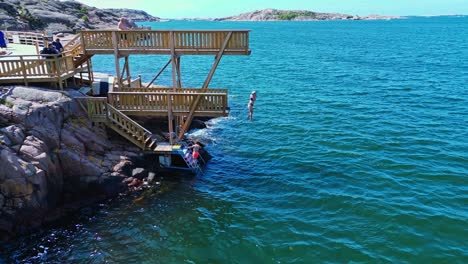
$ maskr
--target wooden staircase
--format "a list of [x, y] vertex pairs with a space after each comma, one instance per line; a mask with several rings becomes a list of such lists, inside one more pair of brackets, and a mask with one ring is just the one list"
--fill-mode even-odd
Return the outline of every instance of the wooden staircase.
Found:
[[165, 168], [180, 169], [188, 170], [195, 174], [202, 174], [202, 168], [205, 164], [205, 161], [201, 155], [196, 159], [193, 158], [191, 150], [187, 148], [186, 143], [180, 143], [175, 151], [171, 145], [165, 142], [158, 142], [156, 136], [148, 130], [117, 109], [107, 102], [107, 98], [97, 97], [86, 97], [87, 110], [90, 120], [96, 123], [102, 123], [116, 132], [123, 137], [137, 146], [144, 151], [159, 154], [173, 154], [180, 155], [186, 164], [187, 168], [168, 166], [170, 167], [161, 166]]
[[87, 98], [87, 109], [90, 120], [97, 123], [103, 123], [110, 128], [140, 148], [145, 151], [155, 151], [158, 145], [157, 139], [155, 135], [132, 119], [111, 105], [107, 103], [107, 98], [89, 97], [91, 98]]
[[91, 59], [92, 55], [88, 55], [81, 53], [80, 53], [73, 57], [73, 60], [75, 68], [77, 68], [84, 64], [85, 62], [86, 64], [88, 60]]
[[93, 82], [93, 76], [92, 72], [89, 68], [91, 65], [90, 60], [94, 54], [85, 54], [81, 40], [80, 34], [77, 34], [74, 38], [67, 42], [64, 46], [64, 53], [63, 51], [64, 56], [71, 56], [73, 59], [73, 65], [76, 69], [81, 68], [82, 73], [88, 71], [88, 75], [89, 82]]

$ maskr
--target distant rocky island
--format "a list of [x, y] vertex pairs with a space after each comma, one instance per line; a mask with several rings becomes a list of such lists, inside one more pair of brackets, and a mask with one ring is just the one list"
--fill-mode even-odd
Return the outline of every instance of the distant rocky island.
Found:
[[128, 17], [135, 21], [159, 21], [160, 17], [155, 17], [150, 15], [144, 11], [128, 9], [100, 9], [83, 4], [77, 1], [69, 0], [65, 1], [53, 0], [0, 0], [0, 29], [15, 30], [27, 30], [40, 31], [45, 30], [51, 32], [72, 32], [83, 28], [90, 29], [101, 29], [113, 27], [115, 28], [120, 17]]
[[[153, 16], [142, 10], [124, 9], [101, 9], [83, 4], [77, 1], [71, 0], [62, 1], [60, 0], [0, 0], [0, 29], [5, 30], [40, 31], [45, 30], [49, 32], [74, 32], [81, 29], [102, 29], [116, 27], [120, 17], [129, 17], [133, 22], [144, 21], [162, 21], [159, 17]], [[302, 21], [325, 20], [384, 20], [401, 18], [396, 16], [384, 16], [376, 15], [362, 16], [334, 13], [323, 13], [304, 10], [287, 10], [265, 9], [245, 13], [235, 16], [210, 19], [206, 18], [190, 18], [185, 20], [240, 21]]]
[[239, 14], [241, 15], [213, 19], [216, 21], [305, 21], [328, 20], [384, 20], [397, 19], [402, 18], [397, 16], [389, 16], [373, 15], [363, 16], [353, 15], [334, 13], [322, 13], [304, 10], [285, 10], [269, 9], [265, 9]]

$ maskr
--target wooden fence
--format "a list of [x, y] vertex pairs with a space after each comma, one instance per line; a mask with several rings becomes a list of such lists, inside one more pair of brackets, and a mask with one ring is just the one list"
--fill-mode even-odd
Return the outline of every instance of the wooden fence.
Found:
[[47, 43], [48, 39], [44, 34], [40, 33], [31, 32], [9, 31], [5, 31], [5, 36], [9, 43], [13, 43], [27, 45], [39, 45], [40, 47], [44, 47], [45, 43]]
[[23, 79], [26, 83], [31, 82], [38, 81], [38, 79], [48, 79], [56, 77], [62, 77], [74, 73], [73, 57], [60, 57], [57, 55], [48, 55], [47, 59], [40, 55], [11, 55], [9, 56], [3, 56], [0, 62], [0, 77], [6, 81], [8, 80]]

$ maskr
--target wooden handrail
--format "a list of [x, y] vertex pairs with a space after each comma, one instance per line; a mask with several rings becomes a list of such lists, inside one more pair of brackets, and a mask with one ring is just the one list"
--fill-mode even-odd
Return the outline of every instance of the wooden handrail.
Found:
[[59, 75], [73, 71], [74, 71], [73, 58], [65, 56], [66, 57], [58, 57], [58, 55], [48, 55], [48, 58], [43, 58], [42, 55], [19, 55], [14, 56], [4, 56], [11, 59], [0, 60], [0, 77], [6, 77], [27, 76], [24, 78], [34, 78], [40, 76], [44, 76]]
[[81, 35], [79, 34], [77, 34], [64, 45], [63, 46], [64, 50], [70, 49], [76, 45], [76, 44], [81, 42]]
[[110, 104], [106, 104], [107, 106], [108, 114], [107, 118], [110, 122], [109, 125], [115, 129], [117, 129], [126, 134], [128, 139], [136, 144], [144, 150], [145, 148], [145, 142], [147, 137], [152, 134], [151, 132], [121, 112]]
[[194, 93], [172, 92], [155, 92], [143, 93], [121, 92], [110, 92], [108, 95], [109, 104], [113, 105], [117, 109], [121, 111], [147, 115], [156, 114], [162, 116], [167, 115], [169, 110], [168, 105], [169, 99], [172, 103], [172, 111], [177, 115], [185, 115], [190, 112], [190, 107], [192, 103], [197, 97], [201, 98], [199, 105], [196, 107], [195, 112], [198, 115], [213, 116], [222, 116], [227, 115], [227, 93]]
[[[170, 92], [174, 92], [173, 88], [156, 87], [152, 88], [131, 88], [125, 87], [123, 88], [116, 88], [115, 87], [114, 92], [125, 92], [142, 93], [163, 92], [163, 93]], [[203, 91], [199, 88], [179, 88], [175, 90], [177, 91], [175, 92], [189, 93], [202, 93]], [[228, 89], [220, 88], [210, 88], [208, 91], [211, 93], [217, 93], [226, 94], [228, 93]]]
[[[174, 34], [174, 48], [178, 51], [188, 50], [202, 52], [215, 52], [220, 49], [227, 34], [233, 34], [226, 46], [226, 51], [236, 51], [245, 53], [249, 53], [249, 43], [248, 38], [249, 30], [130, 30], [126, 31], [108, 30], [93, 30], [91, 31], [81, 31], [82, 40], [86, 50], [105, 50], [109, 51], [114, 50], [116, 44], [119, 49], [131, 50], [135, 52], [148, 52], [148, 50], [164, 50], [169, 52], [171, 47], [171, 34]], [[114, 40], [112, 36], [114, 33], [118, 37]]]
[[132, 95], [136, 96], [147, 95], [178, 95], [197, 96], [203, 96], [210, 95], [217, 96], [221, 95], [225, 96], [227, 94], [225, 93], [213, 93], [209, 92], [199, 93], [190, 93], [180, 92], [176, 92], [170, 91], [172, 92], [137, 92], [139, 93], [131, 92], [110, 92], [107, 94], [114, 95]]

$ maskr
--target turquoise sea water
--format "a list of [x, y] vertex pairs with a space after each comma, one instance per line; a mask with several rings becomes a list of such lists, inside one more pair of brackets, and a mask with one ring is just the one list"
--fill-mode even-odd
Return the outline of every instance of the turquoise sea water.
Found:
[[[193, 131], [192, 135], [209, 142], [208, 149], [214, 157], [208, 165], [205, 174], [194, 178], [165, 177], [160, 191], [147, 192], [140, 201], [135, 201], [136, 195], [98, 206], [63, 225], [55, 226], [11, 243], [3, 256], [6, 262], [117, 263], [468, 263], [468, 17], [439, 17], [384, 21], [285, 22], [262, 23], [182, 22], [153, 23], [153, 28], [209, 29], [251, 29], [251, 56], [224, 56], [211, 84], [212, 88], [229, 88], [231, 117], [213, 120], [206, 130]], [[182, 57], [183, 86], [200, 87], [210, 68], [213, 57]], [[131, 62], [132, 75], [140, 73], [147, 82], [169, 58], [160, 56], [132, 56]], [[102, 56], [93, 59], [95, 71], [114, 73], [113, 58]], [[258, 92], [253, 122], [245, 121], [250, 90]], [[159, 84], [171, 84], [168, 71]]]

